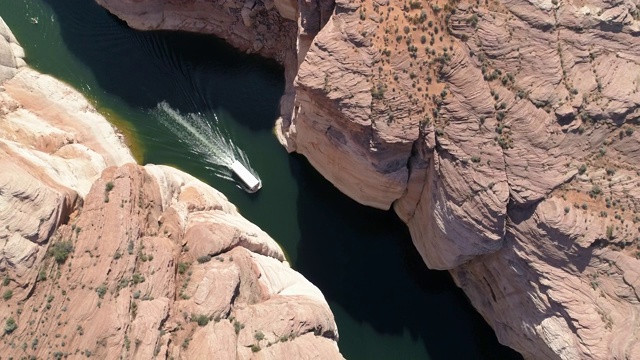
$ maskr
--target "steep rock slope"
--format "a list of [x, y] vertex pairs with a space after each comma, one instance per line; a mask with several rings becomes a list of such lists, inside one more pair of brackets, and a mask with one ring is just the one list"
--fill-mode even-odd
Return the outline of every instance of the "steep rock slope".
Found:
[[3, 326], [0, 350], [3, 356], [49, 358], [92, 356], [108, 359], [131, 358], [235, 359], [240, 358], [280, 359], [341, 358], [337, 345], [338, 332], [332, 314], [320, 290], [289, 267], [278, 244], [255, 225], [244, 219], [222, 194], [189, 175], [165, 166], [135, 166], [129, 151], [105, 119], [77, 92], [49, 76], [42, 75], [24, 66], [23, 51], [0, 18], [0, 163], [0, 264], [2, 303], [0, 316]]
[[[363, 0], [359, 2], [340, 0], [334, 2], [298, 1], [296, 50], [297, 66], [285, 61], [289, 81], [278, 124], [280, 139], [289, 150], [303, 153], [327, 179], [358, 202], [385, 209], [392, 207], [409, 226], [414, 243], [430, 268], [447, 269], [496, 331], [500, 340], [531, 358], [572, 359], [637, 358], [638, 284], [636, 273], [640, 235], [640, 135], [637, 130], [640, 113], [640, 12], [638, 0], [606, 1], [536, 1], [512, 0], [489, 2]], [[333, 14], [327, 19], [321, 5], [334, 4]]]
[[281, 249], [268, 235], [239, 215], [233, 205], [220, 193], [194, 178], [175, 169], [163, 166], [127, 164], [121, 167], [108, 167], [93, 184], [82, 206], [72, 216], [70, 222], [59, 227], [49, 242], [49, 255], [35, 265], [36, 274], [18, 288], [9, 271], [9, 283], [3, 288], [14, 290], [4, 311], [15, 320], [17, 328], [4, 336], [3, 352], [44, 357], [54, 354], [93, 355], [103, 358], [155, 358], [216, 359], [259, 358], [274, 359], [326, 357], [341, 358], [336, 343], [337, 329], [328, 305], [318, 289], [286, 265]]
[[357, 4], [337, 1], [334, 15], [316, 37], [298, 71], [293, 116], [282, 123], [288, 146], [306, 155], [321, 173], [347, 194], [363, 203], [383, 208], [393, 207], [409, 226], [415, 244], [429, 267], [449, 270], [504, 343], [532, 358], [636, 358], [637, 340], [631, 329], [637, 327], [638, 305], [636, 270], [640, 244], [639, 139], [637, 131], [640, 99], [640, 78], [631, 74], [640, 74], [639, 10], [634, 2], [587, 4], [534, 4], [515, 1], [481, 7], [468, 4], [412, 2], [406, 5], [376, 1]]
[[112, 128], [89, 104], [80, 94], [50, 77], [42, 75], [24, 66], [23, 51], [4, 22], [0, 18], [0, 47], [2, 74], [0, 97], [0, 161], [2, 168], [0, 177], [0, 269], [13, 271], [12, 278], [16, 286], [23, 286], [36, 276], [36, 266], [45, 254], [47, 241], [59, 225], [67, 221], [70, 215], [88, 192], [92, 183], [106, 167], [134, 161], [132, 157]]

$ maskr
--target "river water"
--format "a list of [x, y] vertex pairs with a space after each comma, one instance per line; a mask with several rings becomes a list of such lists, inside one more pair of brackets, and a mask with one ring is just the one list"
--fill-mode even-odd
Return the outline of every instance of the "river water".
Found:
[[[344, 196], [314, 170], [303, 157], [289, 154], [278, 144], [272, 129], [284, 80], [282, 69], [275, 63], [253, 56], [243, 55], [210, 36], [169, 32], [135, 32], [89, 0], [0, 0], [0, 14], [25, 49], [29, 65], [68, 83], [86, 95], [101, 112], [126, 135], [138, 161], [175, 166], [201, 179], [224, 193], [237, 206], [243, 215], [266, 231], [282, 245], [293, 266], [321, 289], [334, 312], [340, 333], [339, 347], [347, 359], [520, 359], [519, 355], [498, 343], [493, 331], [474, 310], [447, 273], [427, 270], [411, 243], [407, 229], [394, 214], [361, 206]], [[214, 114], [234, 144], [245, 153], [262, 180], [264, 188], [252, 196], [237, 188], [236, 184], [216, 175], [207, 162], [158, 119], [157, 108], [162, 102], [181, 114], [195, 113], [212, 119]]]

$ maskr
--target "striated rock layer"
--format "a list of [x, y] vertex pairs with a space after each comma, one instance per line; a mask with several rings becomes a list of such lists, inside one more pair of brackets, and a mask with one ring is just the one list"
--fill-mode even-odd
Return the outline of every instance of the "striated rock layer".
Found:
[[334, 318], [320, 290], [290, 268], [279, 245], [259, 228], [242, 217], [221, 193], [189, 175], [167, 166], [137, 166], [119, 136], [80, 94], [56, 80], [25, 67], [23, 51], [0, 18], [0, 183], [0, 262], [2, 303], [0, 316], [3, 326], [0, 352], [7, 357], [52, 358], [94, 356], [103, 359], [142, 359], [161, 358], [184, 359], [342, 359], [337, 346], [338, 332]]
[[[640, 135], [638, 131], [640, 110], [640, 3], [636, 0], [539, 1], [507, 0], [489, 2], [364, 0], [360, 2], [338, 1], [297, 1], [297, 47], [287, 49], [298, 61], [285, 63], [288, 81], [278, 124], [279, 138], [288, 150], [303, 153], [326, 178], [358, 202], [384, 209], [393, 208], [409, 227], [415, 244], [429, 268], [447, 269], [495, 330], [500, 340], [530, 358], [571, 359], [639, 358], [636, 331], [640, 311], [636, 270], [640, 256]], [[284, 24], [291, 18], [291, 7], [278, 6]], [[250, 4], [267, 7], [268, 1], [245, 1]], [[206, 16], [228, 16], [233, 13], [215, 12]], [[114, 3], [126, 5], [128, 0], [110, 0]], [[335, 9], [326, 17], [329, 4]]]

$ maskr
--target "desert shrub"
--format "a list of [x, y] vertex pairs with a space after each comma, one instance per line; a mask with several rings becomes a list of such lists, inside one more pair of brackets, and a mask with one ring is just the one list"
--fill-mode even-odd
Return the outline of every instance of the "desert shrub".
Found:
[[186, 262], [180, 262], [178, 265], [178, 270], [179, 274], [184, 274], [187, 270], [189, 268], [190, 264]]
[[136, 284], [143, 283], [145, 280], [144, 276], [138, 273], [136, 273], [132, 276], [132, 280], [131, 280], [134, 285]]
[[69, 241], [64, 241], [56, 243], [49, 248], [49, 253], [55, 260], [59, 264], [63, 264], [67, 259], [69, 255], [73, 250], [73, 244]]
[[207, 325], [209, 321], [210, 320], [208, 316], [201, 314], [202, 315], [192, 316], [192, 321], [196, 322], [198, 325], [202, 327]]
[[607, 239], [611, 240], [612, 238], [613, 240], [613, 232], [614, 228], [613, 225], [611, 225], [607, 227], [606, 232]]
[[578, 173], [581, 175], [585, 173], [587, 169], [587, 168], [586, 164], [582, 164], [578, 169]]
[[100, 299], [103, 299], [105, 294], [106, 294], [107, 288], [105, 284], [102, 284], [96, 288], [96, 291]]
[[107, 193], [111, 191], [112, 189], [113, 191], [114, 186], [113, 182], [107, 182], [105, 185], [105, 192], [107, 192]]
[[238, 333], [245, 327], [244, 324], [241, 323], [236, 320], [235, 319], [233, 323], [234, 329], [236, 334], [240, 334]]
[[18, 327], [16, 322], [15, 321], [12, 317], [9, 317], [6, 321], [4, 331], [5, 334], [10, 334]]

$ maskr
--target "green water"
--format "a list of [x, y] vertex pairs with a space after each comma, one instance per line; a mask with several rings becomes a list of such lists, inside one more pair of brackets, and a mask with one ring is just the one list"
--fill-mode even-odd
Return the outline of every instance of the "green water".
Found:
[[[345, 197], [315, 171], [303, 157], [286, 154], [271, 132], [284, 79], [282, 69], [270, 61], [240, 54], [214, 38], [190, 34], [133, 31], [89, 0], [0, 0], [0, 13], [25, 49], [28, 63], [34, 68], [63, 80], [81, 91], [132, 140], [134, 151], [141, 162], [173, 165], [197, 177], [225, 193], [238, 207], [243, 215], [266, 231], [284, 247], [293, 266], [323, 291], [335, 315], [340, 334], [339, 346], [346, 359], [519, 359], [519, 355], [498, 343], [492, 330], [472, 308], [460, 290], [456, 288], [447, 273], [427, 270], [412, 245], [407, 230], [394, 214], [363, 207]], [[214, 112], [229, 131], [234, 142], [247, 153], [253, 167], [261, 176], [265, 188], [256, 194], [248, 196], [231, 182], [218, 178], [204, 168], [205, 164], [159, 122], [150, 111], [163, 100], [182, 112]]]

